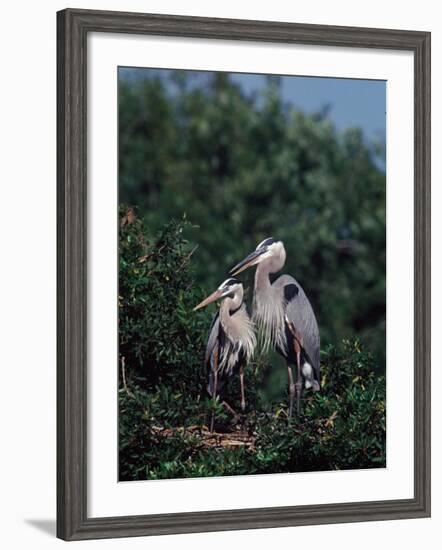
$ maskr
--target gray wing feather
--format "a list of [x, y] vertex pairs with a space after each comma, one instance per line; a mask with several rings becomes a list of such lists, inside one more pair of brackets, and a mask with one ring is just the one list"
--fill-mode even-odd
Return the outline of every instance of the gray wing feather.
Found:
[[219, 313], [217, 312], [213, 320], [208, 340], [206, 348], [205, 357], [205, 363], [208, 364], [211, 362], [211, 356], [214, 349], [218, 345], [219, 327]]
[[317, 379], [319, 380], [320, 357], [320, 339], [317, 321], [311, 305], [304, 291], [299, 283], [292, 277], [288, 275], [281, 275], [273, 284], [274, 288], [281, 288], [282, 297], [284, 297], [284, 287], [290, 284], [294, 284], [298, 287], [298, 291], [294, 297], [287, 303], [285, 313], [286, 316], [301, 334], [303, 341], [303, 347], [309, 356], [316, 374]]

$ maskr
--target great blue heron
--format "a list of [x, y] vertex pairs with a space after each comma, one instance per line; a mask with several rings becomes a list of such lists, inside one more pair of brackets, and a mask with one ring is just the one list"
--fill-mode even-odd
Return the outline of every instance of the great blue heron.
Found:
[[[227, 378], [239, 372], [241, 392], [241, 408], [244, 413], [245, 407], [244, 376], [244, 367], [253, 355], [256, 344], [256, 338], [253, 325], [246, 308], [243, 298], [244, 293], [242, 284], [234, 278], [229, 278], [220, 285], [217, 290], [195, 307], [195, 311], [217, 300], [222, 299], [221, 305], [213, 320], [206, 349], [205, 361], [209, 376], [207, 389], [209, 394], [216, 400], [218, 395], [222, 398], [223, 387]], [[235, 412], [226, 401], [222, 401], [223, 406], [236, 417]], [[212, 414], [211, 431], [213, 431], [214, 418]]]
[[[320, 390], [320, 337], [316, 318], [310, 303], [300, 284], [290, 275], [281, 275], [271, 284], [270, 275], [279, 272], [285, 264], [286, 252], [283, 243], [270, 237], [261, 242], [255, 250], [233, 268], [230, 272], [233, 276], [252, 266], [257, 265], [255, 276], [252, 318], [262, 336], [264, 350], [273, 347], [286, 359], [288, 370], [290, 399], [289, 416], [292, 415], [294, 397], [296, 397], [298, 415], [300, 411], [300, 403], [303, 381], [306, 388], [312, 388], [314, 392]], [[296, 381], [294, 381], [292, 366], [296, 366]]]

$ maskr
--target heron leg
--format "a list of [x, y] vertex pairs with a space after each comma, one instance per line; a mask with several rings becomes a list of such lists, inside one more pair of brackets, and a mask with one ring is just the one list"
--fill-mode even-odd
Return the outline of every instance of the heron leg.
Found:
[[240, 370], [240, 376], [241, 398], [241, 409], [242, 413], [241, 418], [241, 429], [244, 430], [245, 424], [245, 417], [244, 419], [245, 412], [245, 408], [246, 404], [245, 399], [244, 378], [244, 367], [245, 366], [241, 365]]
[[296, 353], [297, 367], [297, 380], [295, 385], [296, 391], [296, 403], [297, 413], [298, 417], [300, 415], [301, 401], [302, 379], [300, 373], [301, 373], [300, 360], [300, 353]]
[[[217, 349], [214, 353], [213, 360], [214, 381], [213, 390], [213, 403], [215, 407], [217, 397], [217, 393], [218, 373], [218, 351]], [[214, 427], [215, 414], [214, 410], [212, 410], [211, 417], [210, 432], [213, 433]]]
[[241, 397], [241, 409], [244, 414], [245, 408], [245, 404], [246, 406], [245, 400], [244, 381], [244, 367], [243, 364], [240, 368], [240, 377]]
[[295, 342], [294, 344], [296, 357], [297, 369], [297, 376], [295, 385], [296, 397], [297, 415], [300, 416], [301, 402], [302, 385], [301, 364], [301, 344], [302, 340], [299, 332], [295, 328]]
[[292, 368], [289, 364], [287, 367], [288, 368], [289, 386], [289, 418], [293, 417], [292, 416], [293, 407], [293, 403], [295, 395], [295, 387]]

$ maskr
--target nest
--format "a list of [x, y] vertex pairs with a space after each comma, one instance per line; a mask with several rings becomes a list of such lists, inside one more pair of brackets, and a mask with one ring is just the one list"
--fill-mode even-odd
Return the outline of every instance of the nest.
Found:
[[255, 450], [255, 446], [256, 438], [241, 428], [237, 428], [229, 432], [214, 431], [212, 432], [205, 426], [194, 426], [170, 428], [164, 428], [156, 426], [151, 428], [155, 434], [161, 437], [169, 438], [178, 436], [191, 439], [198, 445], [203, 448], [244, 448], [250, 451]]

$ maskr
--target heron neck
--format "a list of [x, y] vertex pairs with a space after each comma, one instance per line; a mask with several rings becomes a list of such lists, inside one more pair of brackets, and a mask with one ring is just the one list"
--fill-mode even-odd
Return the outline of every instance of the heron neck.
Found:
[[220, 314], [230, 317], [233, 313], [235, 313], [242, 304], [243, 298], [243, 293], [237, 291], [232, 297], [228, 297], [223, 300], [220, 307]]
[[229, 333], [233, 323], [233, 319], [232, 317], [241, 306], [242, 304], [242, 295], [236, 294], [231, 298], [229, 297], [223, 300], [220, 307], [220, 321], [222, 326], [225, 331]]
[[255, 274], [255, 290], [265, 291], [271, 289], [270, 275], [273, 271], [270, 264], [264, 261], [260, 263], [257, 267]]
[[270, 280], [269, 275], [280, 270], [280, 266], [270, 261], [263, 261], [258, 265], [255, 275], [255, 285], [253, 301], [253, 320], [258, 329], [262, 345], [262, 349], [265, 351], [275, 347], [284, 351], [285, 347], [284, 304], [280, 296], [276, 287], [272, 285]]

